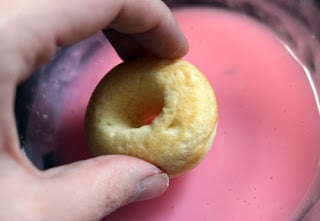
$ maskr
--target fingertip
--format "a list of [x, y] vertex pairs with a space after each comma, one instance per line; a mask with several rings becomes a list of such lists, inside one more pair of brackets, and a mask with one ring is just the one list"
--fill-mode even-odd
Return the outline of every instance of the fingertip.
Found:
[[163, 173], [159, 173], [151, 176], [149, 176], [143, 179], [138, 183], [137, 188], [137, 193], [138, 193], [134, 201], [142, 201], [154, 198], [159, 196], [163, 194], [167, 189], [169, 185], [169, 177], [167, 174]]
[[189, 50], [189, 46], [188, 41], [186, 37], [178, 25], [173, 21], [176, 24], [168, 25], [163, 23], [155, 28], [144, 33], [132, 35], [133, 39], [146, 51], [155, 56], [161, 58], [179, 58], [185, 56]]
[[[105, 35], [109, 40], [119, 55], [124, 60], [130, 60], [130, 59], [145, 55], [150, 55], [161, 58], [179, 58], [185, 56], [189, 49], [188, 41], [172, 12], [162, 1], [146, 1], [143, 7], [136, 5], [131, 5], [122, 10], [117, 17], [109, 26], [108, 30], [104, 31]], [[140, 10], [140, 13], [135, 13]]]
[[168, 54], [172, 57], [170, 58], [179, 58], [184, 56], [188, 53], [189, 49], [189, 45], [187, 40], [185, 36], [182, 34], [180, 38], [180, 40], [177, 46], [178, 47], [174, 49]]

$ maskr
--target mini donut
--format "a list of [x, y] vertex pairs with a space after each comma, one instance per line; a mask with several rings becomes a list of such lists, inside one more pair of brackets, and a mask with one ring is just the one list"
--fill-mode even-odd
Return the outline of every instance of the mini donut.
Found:
[[177, 176], [195, 167], [204, 157], [212, 145], [217, 125], [218, 110], [214, 91], [205, 76], [195, 67], [186, 61], [179, 59], [140, 58], [136, 60], [124, 62], [114, 68], [99, 82], [90, 99], [86, 112], [85, 127], [88, 145], [94, 155], [113, 154], [122, 154], [137, 157], [156, 165], [170, 176]]

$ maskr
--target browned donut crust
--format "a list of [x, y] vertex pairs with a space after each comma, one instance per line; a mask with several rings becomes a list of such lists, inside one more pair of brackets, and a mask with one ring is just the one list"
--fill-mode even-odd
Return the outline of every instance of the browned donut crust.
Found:
[[[171, 176], [176, 176], [196, 166], [207, 153], [211, 146], [215, 134], [217, 123], [217, 102], [210, 83], [198, 69], [186, 61], [180, 59], [170, 60], [151, 58], [145, 58], [122, 63], [110, 71], [99, 83], [91, 97], [87, 110], [85, 124], [88, 145], [94, 155], [111, 154], [124, 154], [140, 158], [156, 165]], [[157, 117], [149, 124], [145, 123], [153, 116]]]

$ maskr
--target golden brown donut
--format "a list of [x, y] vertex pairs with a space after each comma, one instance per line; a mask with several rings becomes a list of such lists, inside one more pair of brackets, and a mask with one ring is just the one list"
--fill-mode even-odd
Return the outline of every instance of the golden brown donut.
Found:
[[[87, 108], [85, 126], [88, 144], [94, 155], [111, 154], [124, 154], [140, 158], [156, 165], [171, 176], [176, 176], [196, 166], [207, 153], [212, 144], [217, 125], [217, 104], [213, 90], [209, 82], [199, 70], [188, 62], [180, 59], [170, 60], [151, 58], [145, 58], [122, 63], [114, 68], [101, 80], [93, 93]], [[147, 123], [152, 117], [156, 118], [149, 124]]]

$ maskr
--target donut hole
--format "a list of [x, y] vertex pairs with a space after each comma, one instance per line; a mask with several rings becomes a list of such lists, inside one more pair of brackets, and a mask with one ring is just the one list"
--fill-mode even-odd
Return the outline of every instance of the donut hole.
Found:
[[149, 98], [147, 99], [140, 99], [137, 101], [129, 100], [125, 102], [120, 105], [114, 105], [114, 107], [118, 106], [112, 110], [109, 109], [109, 112], [103, 114], [104, 124], [105, 126], [121, 129], [139, 128], [143, 126], [150, 125], [158, 116], [161, 112], [163, 108], [164, 100], [159, 98], [153, 99]]
[[130, 111], [128, 111], [129, 115], [128, 115], [130, 123], [131, 124], [133, 128], [139, 128], [143, 126], [152, 124], [152, 123], [162, 111], [164, 103], [164, 101], [163, 97], [149, 97], [142, 100], [140, 100], [139, 104], [132, 106]]
[[127, 127], [132, 128], [139, 128], [143, 126], [151, 124], [157, 117], [161, 112], [164, 106], [165, 99], [164, 96], [164, 90], [159, 84], [155, 83], [148, 83], [150, 84], [140, 85], [139, 90], [134, 90], [126, 93], [127, 97], [125, 102], [121, 102], [120, 109], [117, 110], [118, 113], [121, 112], [123, 123], [127, 125]]

